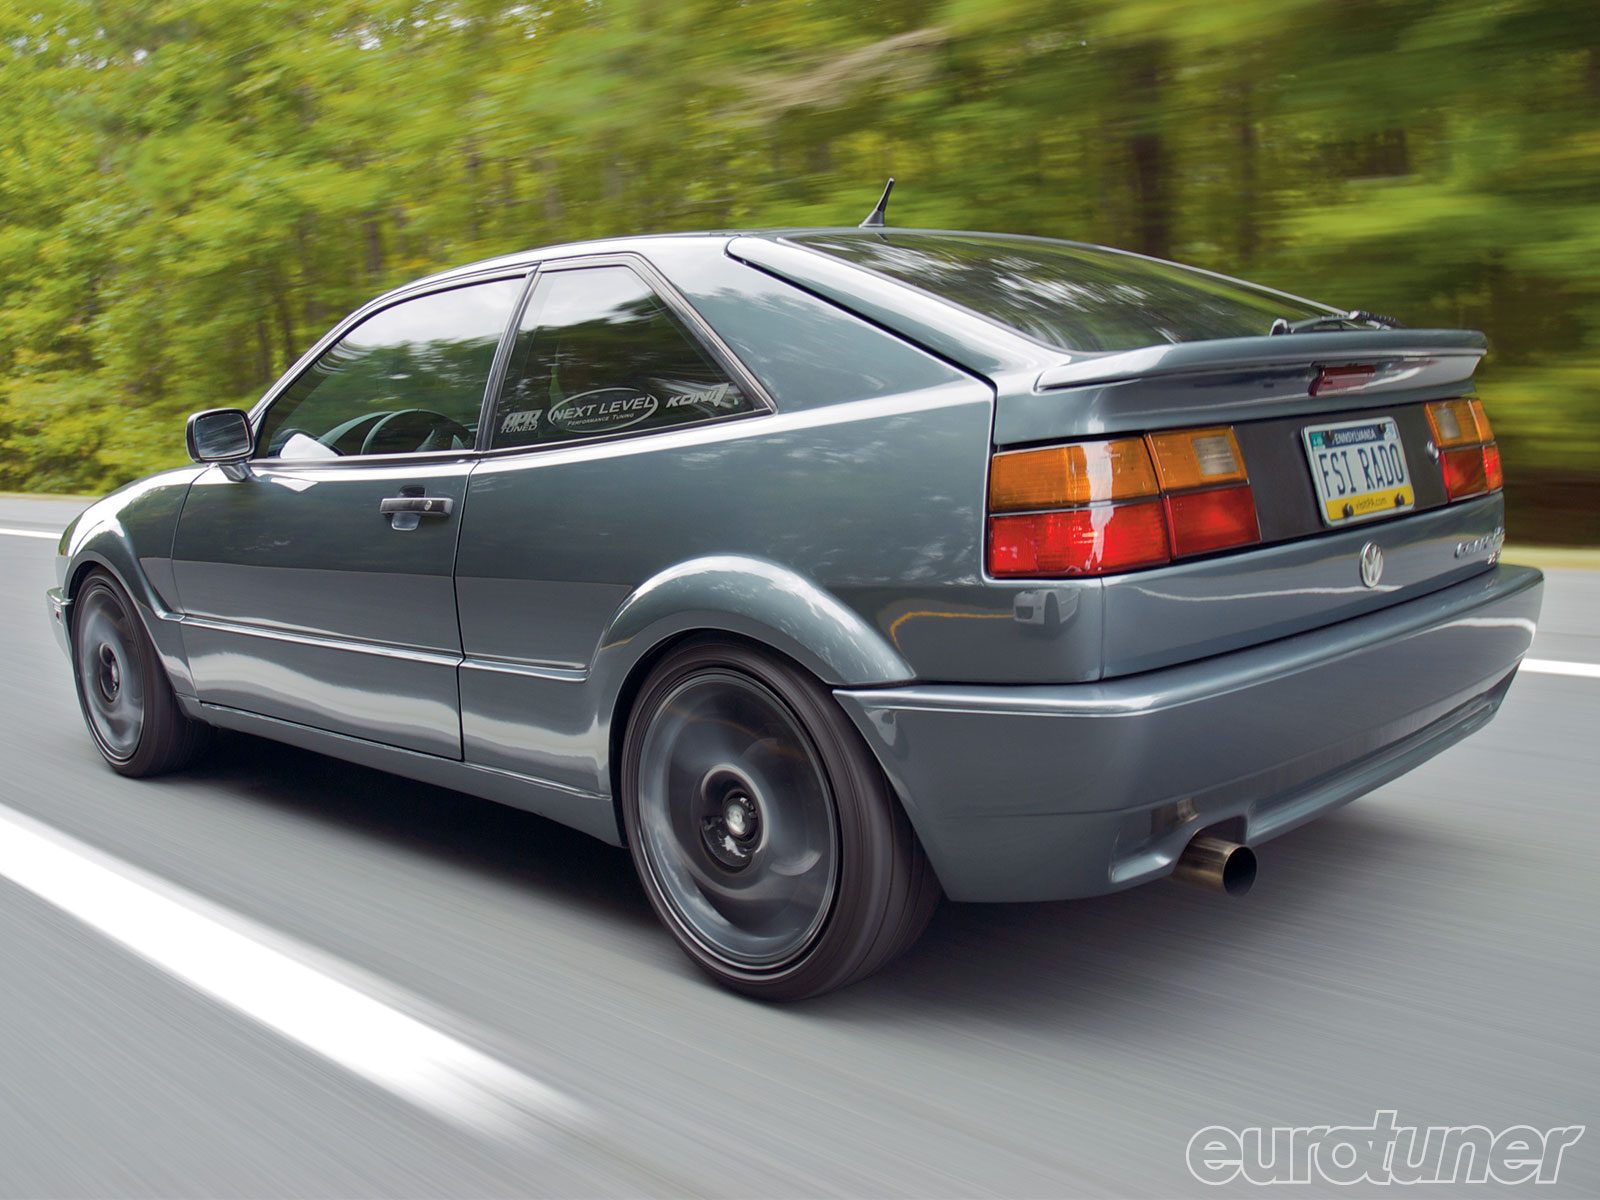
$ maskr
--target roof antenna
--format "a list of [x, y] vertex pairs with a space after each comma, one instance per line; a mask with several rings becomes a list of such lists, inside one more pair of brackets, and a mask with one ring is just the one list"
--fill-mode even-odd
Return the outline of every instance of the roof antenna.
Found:
[[865, 220], [860, 223], [860, 228], [879, 228], [885, 225], [885, 213], [887, 204], [895, 182], [894, 178], [890, 177], [882, 194], [875, 207]]

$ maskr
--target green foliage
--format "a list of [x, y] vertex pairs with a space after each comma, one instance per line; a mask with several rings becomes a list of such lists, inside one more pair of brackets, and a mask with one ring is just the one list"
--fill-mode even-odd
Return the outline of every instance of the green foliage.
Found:
[[1146, 250], [1408, 322], [1484, 328], [1495, 348], [1481, 381], [1505, 444], [1517, 537], [1600, 539], [1600, 63], [1600, 8], [1558, 0], [888, 0], [549, 0], [540, 6], [473, 0], [0, 0], [0, 488], [94, 489], [180, 457], [180, 417], [193, 408], [250, 401], [337, 317], [374, 292], [430, 269], [539, 244], [633, 231], [855, 222], [891, 172], [901, 180], [891, 212], [896, 223], [1051, 234]]

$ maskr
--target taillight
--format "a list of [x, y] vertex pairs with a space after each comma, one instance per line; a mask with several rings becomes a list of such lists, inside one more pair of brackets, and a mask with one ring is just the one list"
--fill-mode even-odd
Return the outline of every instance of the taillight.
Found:
[[1166, 502], [1173, 554], [1178, 557], [1208, 553], [1259, 541], [1259, 530], [1252, 491], [1248, 485], [1170, 495]]
[[990, 511], [995, 512], [1042, 509], [1151, 496], [1158, 490], [1149, 455], [1141, 437], [998, 454], [992, 459], [990, 485]]
[[1439, 452], [1439, 464], [1449, 500], [1454, 501], [1502, 490], [1503, 478], [1500, 456], [1487, 415], [1478, 399], [1458, 398], [1428, 403], [1426, 410], [1435, 445]]
[[1247, 471], [1235, 435], [1230, 427], [1213, 427], [997, 454], [992, 461], [989, 500], [988, 563], [995, 577], [1101, 575], [1259, 542], [1259, 529]]
[[1169, 556], [1166, 526], [1159, 501], [1144, 501], [1136, 503], [1096, 505], [1062, 511], [995, 516], [991, 518], [989, 550], [991, 573], [997, 576], [1033, 576], [1101, 574], [1168, 562]]
[[1148, 441], [1156, 463], [1156, 468], [1162, 489], [1169, 492], [1194, 488], [1246, 482], [1247, 478], [1242, 456], [1232, 429], [1226, 427], [1148, 434]]
[[1487, 486], [1490, 491], [1497, 491], [1503, 488], [1503, 473], [1500, 453], [1496, 444], [1491, 443], [1483, 446], [1483, 459]]

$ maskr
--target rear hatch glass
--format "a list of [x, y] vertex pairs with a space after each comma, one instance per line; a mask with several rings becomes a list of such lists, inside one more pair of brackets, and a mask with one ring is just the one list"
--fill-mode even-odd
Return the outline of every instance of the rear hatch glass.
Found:
[[1188, 267], [1098, 247], [1028, 237], [910, 232], [841, 231], [795, 236], [789, 240], [919, 288], [1046, 345], [1063, 350], [1116, 351], [1159, 344], [1263, 335], [1279, 317], [1293, 321], [1329, 313], [1333, 310], [1279, 292]]

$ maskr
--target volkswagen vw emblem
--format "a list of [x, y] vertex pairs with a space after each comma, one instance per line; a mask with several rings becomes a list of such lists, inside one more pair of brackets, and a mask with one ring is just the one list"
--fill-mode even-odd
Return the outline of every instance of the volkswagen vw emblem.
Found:
[[1363, 547], [1359, 556], [1360, 573], [1363, 585], [1369, 589], [1377, 586], [1381, 579], [1384, 567], [1384, 558], [1380, 547], [1374, 542], [1368, 542]]

